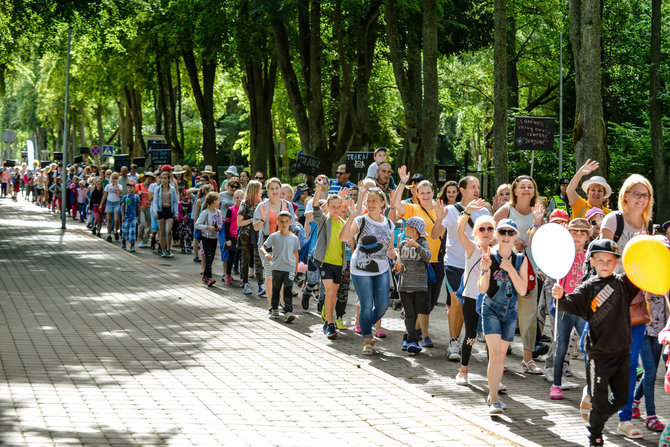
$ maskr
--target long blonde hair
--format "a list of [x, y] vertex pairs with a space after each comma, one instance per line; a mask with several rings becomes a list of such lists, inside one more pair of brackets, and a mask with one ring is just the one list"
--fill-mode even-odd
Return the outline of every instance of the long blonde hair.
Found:
[[654, 199], [653, 196], [653, 188], [648, 179], [639, 174], [631, 174], [624, 182], [619, 192], [618, 199], [618, 208], [621, 212], [625, 212], [629, 206], [625, 198], [625, 194], [631, 190], [636, 185], [640, 184], [646, 187], [650, 195], [650, 198], [645, 208], [642, 213], [642, 217], [646, 228], [648, 225], [652, 215]]
[[254, 180], [250, 180], [247, 186], [246, 192], [244, 200], [247, 204], [253, 206], [259, 203], [261, 199], [262, 187], [261, 181]]

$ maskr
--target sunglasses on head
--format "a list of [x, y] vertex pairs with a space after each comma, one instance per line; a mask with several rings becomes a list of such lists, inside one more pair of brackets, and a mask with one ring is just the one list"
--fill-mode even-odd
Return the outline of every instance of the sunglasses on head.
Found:
[[517, 234], [517, 231], [509, 229], [500, 229], [496, 231], [502, 236], [513, 236]]
[[479, 227], [478, 230], [481, 233], [488, 232], [490, 233], [494, 231], [494, 228], [491, 226], [487, 227]]

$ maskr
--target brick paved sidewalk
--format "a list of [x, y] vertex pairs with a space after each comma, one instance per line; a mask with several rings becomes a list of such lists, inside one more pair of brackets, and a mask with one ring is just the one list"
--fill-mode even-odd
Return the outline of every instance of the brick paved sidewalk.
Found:
[[[79, 263], [79, 269], [63, 276], [70, 281], [60, 296], [77, 315], [86, 312], [86, 318], [80, 317], [79, 323], [94, 321], [95, 334], [89, 334], [95, 342], [91, 349], [93, 357], [66, 369], [62, 375], [70, 377], [72, 369], [77, 371], [76, 377], [94, 377], [98, 380], [116, 380], [114, 393], [127, 392], [130, 382], [134, 391], [142, 386], [145, 399], [152, 401], [153, 393], [147, 392], [143, 380], [160, 372], [171, 376], [182, 374], [190, 375], [194, 369], [198, 371], [198, 377], [211, 372], [210, 363], [222, 362], [226, 367], [243, 360], [246, 374], [253, 371], [252, 378], [263, 383], [261, 389], [256, 381], [251, 389], [259, 391], [261, 401], [268, 400], [273, 408], [277, 404], [272, 398], [285, 399], [280, 393], [271, 391], [274, 384], [279, 391], [295, 383], [263, 382], [267, 375], [256, 373], [265, 370], [256, 353], [266, 356], [290, 356], [292, 363], [299, 359], [308, 363], [281, 367], [294, 379], [303, 380], [292, 393], [298, 401], [285, 404], [290, 409], [285, 423], [274, 426], [268, 416], [254, 435], [263, 436], [270, 430], [272, 438], [261, 440], [261, 444], [280, 443], [276, 435], [296, 424], [306, 437], [284, 436], [287, 444], [314, 443], [314, 438], [329, 444], [355, 444], [355, 426], [365, 419], [356, 408], [344, 403], [355, 393], [354, 400], [365, 394], [356, 386], [347, 386], [353, 376], [347, 366], [334, 366], [335, 361], [349, 365], [361, 365], [354, 374], [366, 373], [367, 383], [377, 386], [386, 381], [418, 397], [416, 404], [400, 405], [400, 409], [411, 409], [399, 422], [393, 415], [394, 404], [378, 404], [373, 406], [379, 413], [368, 417], [376, 423], [382, 413], [386, 419], [384, 423], [366, 427], [377, 434], [370, 442], [407, 444], [426, 443], [434, 445], [453, 444], [451, 440], [430, 437], [444, 430], [454, 436], [454, 427], [461, 428], [462, 439], [457, 441], [466, 445], [490, 445], [487, 429], [519, 443], [535, 442], [540, 445], [584, 445], [586, 430], [577, 409], [581, 393], [578, 389], [564, 392], [564, 401], [551, 401], [548, 397], [550, 384], [542, 378], [522, 373], [519, 363], [520, 343], [514, 343], [514, 355], [507, 361], [512, 370], [502, 379], [510, 390], [503, 400], [510, 405], [503, 418], [491, 418], [486, 415], [486, 357], [483, 344], [476, 343], [471, 362], [470, 387], [457, 386], [453, 378], [458, 370], [458, 363], [448, 362], [445, 358], [448, 324], [441, 305], [431, 315], [431, 335], [437, 346], [415, 357], [409, 357], [399, 349], [403, 328], [398, 312], [389, 310], [382, 324], [390, 337], [377, 342], [380, 353], [370, 359], [360, 355], [361, 339], [349, 330], [341, 332], [337, 341], [327, 340], [321, 331], [321, 321], [312, 304], [309, 312], [297, 311], [299, 318], [291, 327], [267, 321], [267, 300], [244, 296], [239, 288], [217, 284], [212, 290], [200, 287], [198, 273], [201, 265], [192, 262], [192, 257], [175, 253], [175, 259], [161, 259], [149, 250], [140, 250], [133, 255], [121, 251], [117, 242], [112, 244], [82, 236], [80, 231], [69, 231], [61, 239], [60, 222], [44, 210], [22, 202], [18, 204], [0, 201], [0, 216], [13, 206], [11, 217], [36, 223], [43, 222], [49, 225], [39, 235], [21, 233], [31, 247], [30, 255], [45, 261], [30, 261], [32, 271], [28, 281], [33, 280], [36, 271], [56, 270], [49, 259], [61, 259], [57, 254], [65, 243], [70, 265]], [[658, 444], [658, 435], [648, 432], [638, 420], [635, 424], [645, 433], [645, 439], [634, 441], [625, 439], [612, 433], [616, 426], [616, 419], [608, 424], [607, 445], [639, 445], [654, 446]], [[155, 433], [141, 435], [125, 433], [125, 428], [102, 425], [107, 431], [123, 438], [119, 443], [161, 444], [162, 431], [151, 426]], [[97, 284], [102, 295], [92, 297], [90, 288], [80, 287], [84, 292], [72, 288], [74, 283], [91, 284], [87, 279], [91, 274], [80, 266], [90, 265], [99, 270], [102, 264], [113, 265], [104, 270]], [[435, 405], [440, 413], [457, 413], [482, 428], [477, 428], [464, 421], [449, 422], [446, 429], [434, 424]], [[661, 418], [667, 417], [670, 410], [659, 373], [656, 395], [657, 412]], [[176, 444], [192, 442], [187, 436], [182, 425], [172, 423], [165, 443]], [[160, 288], [150, 293], [127, 293], [128, 284], [142, 279], [149, 280], [153, 284], [161, 284]], [[280, 343], [272, 343], [272, 352], [261, 346], [251, 345], [257, 340], [267, 340], [267, 334], [260, 335], [259, 325], [272, 329], [272, 336]], [[570, 380], [576, 384], [583, 384], [583, 359], [571, 362], [575, 377]], [[344, 421], [352, 426], [335, 423], [332, 417], [327, 424], [315, 419], [315, 415], [329, 414], [349, 416]], [[347, 324], [352, 327], [356, 296], [352, 286], [347, 311]], [[403, 434], [419, 433], [419, 440], [383, 437], [392, 428]], [[162, 414], [161, 418], [171, 418], [172, 414], [153, 401], [151, 405], [145, 404], [145, 408], [152, 408]], [[5, 277], [4, 252], [0, 244], [0, 278]], [[244, 442], [239, 433], [231, 429], [230, 443]], [[237, 394], [248, 401], [249, 390], [241, 390], [235, 378]], [[5, 221], [0, 217], [0, 240], [6, 240]], [[193, 387], [182, 383], [189, 381], [178, 379], [180, 392], [190, 391]], [[57, 355], [49, 369], [64, 369]], [[68, 227], [86, 231], [83, 226], [68, 220]], [[215, 325], [224, 318], [234, 327], [228, 328]], [[208, 395], [208, 386], [201, 382], [196, 387]], [[99, 350], [106, 352], [112, 359], [94, 355]], [[7, 369], [5, 351], [0, 340], [0, 351]], [[37, 294], [33, 298], [42, 306], [47, 304]], [[98, 433], [97, 443], [110, 443]], [[208, 410], [214, 417], [220, 417], [220, 410]], [[52, 239], [37, 248], [36, 243], [47, 238]], [[214, 272], [221, 272], [221, 263], [215, 263]], [[301, 373], [292, 373], [292, 367], [304, 368]], [[224, 352], [236, 352], [232, 358], [224, 357]], [[22, 421], [14, 418], [12, 431]], [[97, 324], [111, 327], [105, 331], [98, 329]], [[327, 368], [327, 372], [320, 374], [314, 368]], [[416, 424], [424, 429], [405, 429]], [[96, 369], [97, 375], [88, 374], [88, 369]], [[254, 422], [261, 419], [251, 410]], [[140, 420], [147, 417], [146, 412], [140, 411]], [[222, 385], [210, 386], [215, 393]], [[433, 400], [421, 391], [440, 398]], [[105, 368], [108, 363], [121, 370]], [[481, 436], [470, 437], [472, 429]], [[54, 279], [51, 275], [46, 283], [53, 284]], [[4, 303], [0, 303], [0, 307], [7, 316]], [[240, 328], [247, 329], [250, 333], [240, 333]], [[337, 434], [334, 438], [327, 435], [329, 431]], [[7, 404], [13, 415], [12, 401]], [[236, 404], [237, 413], [245, 412]], [[12, 290], [5, 284], [0, 290]], [[202, 402], [202, 398], [198, 395], [193, 399]], [[66, 338], [70, 344], [71, 329]], [[228, 351], [221, 350], [220, 346], [229, 347]], [[118, 357], [119, 348], [125, 356]], [[85, 248], [73, 250], [74, 245]], [[104, 381], [104, 387], [112, 386]], [[52, 323], [46, 326], [59, 327]], [[287, 351], [278, 351], [280, 346]]]
[[27, 203], [0, 201], [0, 417], [0, 440], [9, 445], [318, 445], [529, 445], [522, 437], [495, 434], [488, 420], [474, 417], [349, 355], [318, 343], [292, 328], [302, 326], [300, 320], [292, 327], [271, 321], [256, 312], [198, 284], [193, 274], [173, 275], [162, 270], [155, 258], [153, 265], [76, 230], [61, 231], [58, 220]]

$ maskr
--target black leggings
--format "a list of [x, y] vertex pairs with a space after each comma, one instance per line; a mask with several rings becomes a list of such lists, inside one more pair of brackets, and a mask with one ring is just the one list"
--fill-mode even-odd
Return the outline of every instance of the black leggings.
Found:
[[463, 296], [462, 310], [465, 329], [465, 335], [462, 344], [461, 366], [468, 366], [470, 357], [471, 357], [472, 347], [476, 339], [477, 327], [479, 316], [476, 311], [476, 299]]
[[418, 342], [415, 326], [416, 326], [416, 319], [425, 297], [426, 293], [423, 291], [411, 292], [399, 291], [400, 297], [403, 306], [405, 314], [404, 322], [406, 327], [407, 339], [409, 343], [414, 342]]
[[212, 278], [212, 266], [213, 260], [215, 256], [215, 252], [217, 247], [218, 239], [214, 238], [211, 239], [206, 237], [202, 237], [201, 240], [202, 245], [205, 255], [205, 267], [203, 276], [207, 278]]

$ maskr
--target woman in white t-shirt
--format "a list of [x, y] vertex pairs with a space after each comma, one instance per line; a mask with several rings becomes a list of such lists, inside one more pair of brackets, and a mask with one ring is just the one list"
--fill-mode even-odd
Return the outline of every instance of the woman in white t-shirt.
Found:
[[[381, 189], [374, 187], [362, 193], [362, 199], [359, 204], [349, 203], [349, 217], [339, 233], [340, 240], [346, 242], [351, 240], [358, 234], [350, 265], [351, 278], [359, 298], [360, 306], [359, 318], [361, 331], [364, 341], [363, 355], [372, 355], [374, 342], [372, 331], [373, 325], [382, 318], [388, 308], [389, 300], [389, 260], [397, 257], [393, 242], [394, 226], [392, 222], [384, 216], [383, 211], [388, 206], [385, 195]], [[368, 214], [363, 216], [364, 202], [367, 206]]]
[[[653, 204], [653, 189], [650, 183], [643, 175], [633, 174], [624, 181], [618, 197], [618, 211], [607, 214], [602, 222], [600, 238], [614, 240], [622, 251], [630, 240], [638, 233], [647, 233], [651, 219]], [[619, 413], [620, 423], [616, 431], [630, 437], [641, 437], [642, 433], [632, 425], [632, 407], [637, 374], [638, 361], [647, 324], [641, 324], [632, 327], [632, 338], [630, 358], [630, 378], [628, 403]], [[621, 220], [623, 216], [623, 225], [621, 229], [621, 234], [617, 236], [617, 218]], [[615, 268], [615, 273], [624, 273], [621, 261]]]
[[112, 229], [114, 226], [114, 234], [117, 241], [119, 240], [120, 216], [121, 187], [118, 184], [119, 174], [114, 172], [111, 176], [110, 183], [106, 185], [100, 207], [104, 208], [107, 216], [107, 228], [108, 234], [107, 241], [112, 243]]

